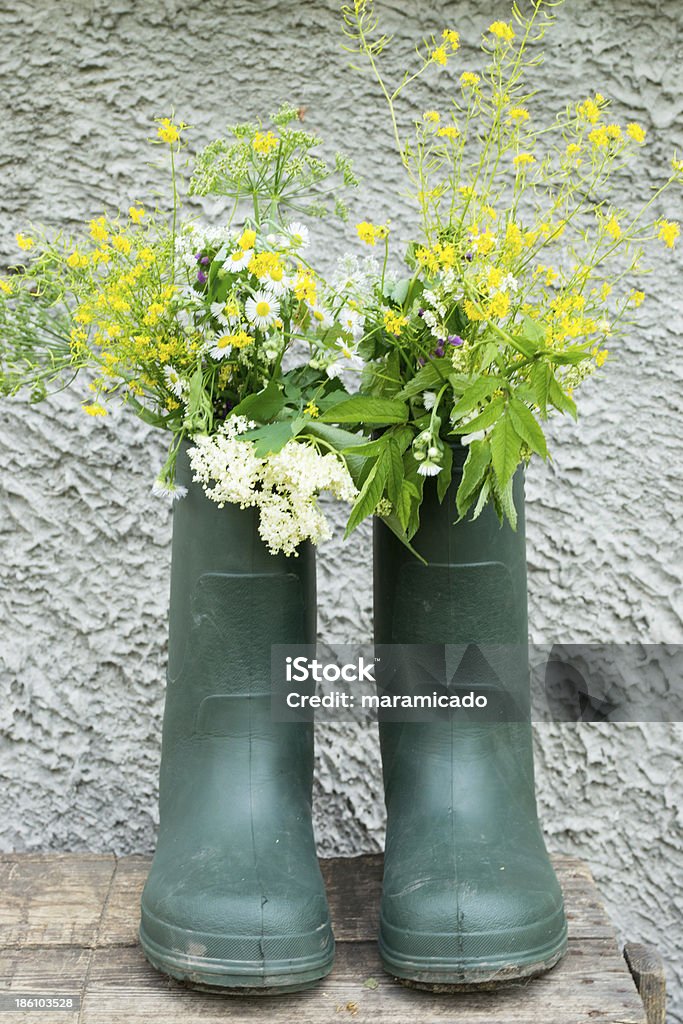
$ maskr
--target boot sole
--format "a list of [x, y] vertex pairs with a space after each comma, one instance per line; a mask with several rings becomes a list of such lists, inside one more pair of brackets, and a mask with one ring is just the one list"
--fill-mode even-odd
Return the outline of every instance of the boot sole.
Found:
[[[150, 940], [141, 926], [139, 933], [140, 944], [147, 959], [157, 970], [184, 983], [189, 987], [205, 991], [219, 992], [226, 995], [266, 995], [300, 991], [313, 987], [332, 970], [334, 956], [334, 941], [323, 957], [315, 957], [265, 962], [209, 959], [201, 956], [162, 947]], [[199, 933], [186, 932], [189, 940], [199, 946], [204, 937]], [[288, 937], [282, 936], [281, 941], [286, 944]], [[239, 941], [238, 937], [228, 937], [233, 941]]]
[[[504, 957], [489, 959], [452, 960], [440, 957], [420, 958], [408, 957], [390, 949], [380, 934], [379, 949], [385, 971], [407, 987], [442, 993], [497, 989], [517, 980], [529, 979], [547, 972], [561, 960], [567, 950], [567, 931], [565, 926], [559, 939], [554, 939], [553, 943]], [[442, 936], [433, 935], [435, 947]], [[496, 938], [496, 933], [491, 933], [492, 943]]]

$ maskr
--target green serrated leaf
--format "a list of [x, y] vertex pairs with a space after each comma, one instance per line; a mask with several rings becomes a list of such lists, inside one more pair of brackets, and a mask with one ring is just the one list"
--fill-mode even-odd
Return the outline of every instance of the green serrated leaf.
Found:
[[251, 430], [239, 435], [239, 439], [253, 440], [256, 457], [261, 457], [281, 451], [293, 435], [293, 422], [289, 420], [272, 423], [262, 427]]
[[528, 445], [531, 449], [545, 459], [548, 454], [547, 446], [543, 432], [539, 424], [527, 406], [514, 396], [509, 403], [508, 413], [516, 432]]
[[564, 392], [556, 378], [551, 376], [548, 395], [550, 403], [561, 412], [569, 413], [576, 421], [577, 415], [576, 403]]
[[516, 431], [509, 415], [505, 414], [497, 422], [491, 434], [490, 440], [492, 461], [499, 487], [502, 490], [512, 476], [520, 461], [520, 450], [522, 441]]
[[284, 397], [281, 393], [277, 381], [271, 380], [261, 392], [248, 396], [232, 410], [232, 415], [242, 415], [261, 423], [266, 423], [273, 419], [285, 405]]
[[465, 435], [483, 430], [489, 427], [496, 422], [504, 410], [506, 401], [504, 396], [499, 396], [491, 401], [481, 414], [468, 422], [464, 424], [460, 424], [451, 431], [452, 434], [461, 434]]
[[502, 386], [506, 386], [507, 382], [498, 377], [486, 375], [478, 378], [474, 383], [465, 390], [453, 409], [450, 419], [455, 422], [474, 409]]
[[389, 463], [389, 468], [386, 485], [388, 497], [394, 507], [397, 505], [402, 488], [404, 477], [404, 470], [402, 457], [402, 453], [394, 439], [390, 437], [386, 451], [386, 457]]
[[453, 451], [451, 445], [444, 445], [441, 458], [442, 468], [437, 477], [437, 494], [439, 502], [443, 502], [445, 496], [451, 481], [452, 477]]
[[465, 515], [491, 464], [491, 450], [489, 442], [485, 440], [475, 440], [470, 443], [468, 455], [464, 465], [462, 479], [456, 497], [457, 510], [461, 518]]
[[346, 538], [365, 518], [373, 513], [384, 492], [390, 467], [388, 458], [380, 456], [372, 467], [364, 483], [353, 507], [345, 531]]
[[549, 399], [549, 390], [552, 373], [551, 368], [546, 361], [539, 361], [532, 365], [530, 371], [530, 378], [535, 398], [543, 419], [547, 419], [547, 407]]
[[432, 360], [419, 370], [415, 376], [409, 381], [397, 395], [398, 399], [408, 399], [414, 397], [422, 392], [444, 384], [453, 369], [452, 361], [447, 358], [438, 358]]
[[334, 406], [334, 408], [320, 416], [320, 423], [361, 423], [367, 425], [384, 425], [405, 423], [408, 418], [409, 411], [407, 406], [404, 402], [393, 399], [382, 398], [360, 395], [356, 395]]
[[505, 516], [508, 520], [514, 532], [517, 527], [517, 512], [514, 504], [513, 489], [513, 480], [509, 479], [505, 487], [500, 490], [498, 495], [501, 508]]

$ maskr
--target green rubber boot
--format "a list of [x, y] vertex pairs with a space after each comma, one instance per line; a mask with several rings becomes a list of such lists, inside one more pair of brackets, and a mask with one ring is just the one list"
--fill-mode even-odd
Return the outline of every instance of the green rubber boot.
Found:
[[189, 492], [174, 508], [171, 586], [169, 664], [163, 729], [160, 786], [160, 821], [157, 850], [142, 897], [140, 939], [147, 958], [160, 971], [199, 987], [275, 992], [305, 989], [329, 972], [335, 954], [328, 907], [316, 854], [312, 823], [313, 724], [274, 722], [271, 710], [271, 643], [314, 643], [316, 626], [314, 549], [303, 546], [297, 559], [270, 555], [258, 535], [256, 511], [229, 506], [219, 509], [193, 481], [185, 449], [179, 457], [177, 479]]
[[561, 892], [539, 828], [535, 799], [529, 688], [523, 474], [519, 471], [513, 486], [519, 520], [517, 533], [499, 523], [490, 505], [475, 522], [458, 522], [455, 498], [467, 449], [454, 449], [453, 480], [442, 505], [438, 503], [435, 482], [427, 479], [420, 527], [413, 544], [429, 564], [422, 565], [379, 520], [375, 526], [375, 637], [377, 645], [415, 645], [382, 658], [378, 666], [379, 691], [391, 697], [419, 693], [462, 698], [471, 693], [487, 698], [487, 709], [450, 708], [431, 719], [406, 720], [406, 712], [380, 711], [380, 734], [387, 812], [386, 848], [379, 943], [385, 969], [415, 987], [444, 988], [487, 986], [540, 973], [558, 961], [565, 950], [567, 932]]

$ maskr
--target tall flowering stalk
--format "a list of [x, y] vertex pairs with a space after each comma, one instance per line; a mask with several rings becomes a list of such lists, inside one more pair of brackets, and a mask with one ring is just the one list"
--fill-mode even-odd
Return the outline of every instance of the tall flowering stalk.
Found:
[[[167, 147], [172, 191], [167, 209], [148, 210], [137, 202], [124, 214], [95, 216], [78, 238], [52, 237], [36, 230], [16, 237], [25, 260], [0, 282], [0, 388], [6, 395], [28, 390], [34, 400], [86, 373], [84, 411], [94, 417], [106, 416], [111, 399], [119, 398], [146, 422], [171, 432], [168, 458], [153, 489], [159, 493], [180, 496], [174, 481], [176, 456], [185, 438], [195, 442], [195, 468], [211, 500], [259, 506], [263, 539], [273, 551], [293, 552], [302, 539], [319, 540], [327, 531], [316, 503], [319, 492], [326, 489], [349, 501], [356, 493], [348, 467], [354, 463], [340, 452], [361, 439], [337, 426], [334, 409], [349, 400], [337, 367], [348, 364], [363, 321], [347, 304], [344, 290], [325, 281], [311, 263], [309, 227], [292, 213], [324, 214], [327, 203], [344, 214], [340, 186], [356, 184], [349, 162], [339, 155], [331, 171], [314, 153], [318, 138], [291, 126], [297, 112], [286, 106], [274, 116], [271, 129], [255, 123], [237, 125], [198, 155], [190, 190], [230, 198], [226, 221], [216, 227], [182, 217], [177, 169], [188, 126], [165, 117], [157, 121], [155, 143]], [[230, 486], [247, 465], [254, 472], [249, 485]]]
[[[450, 483], [453, 442], [461, 437], [470, 448], [457, 497], [459, 515], [477, 514], [492, 500], [500, 517], [517, 522], [511, 491], [514, 471], [533, 456], [549, 457], [542, 424], [553, 411], [576, 416], [575, 389], [609, 359], [608, 347], [634, 324], [634, 311], [646, 298], [640, 284], [645, 247], [654, 242], [673, 248], [680, 231], [679, 224], [652, 216], [660, 195], [675, 183], [683, 183], [683, 162], [673, 159], [670, 172], [636, 211], [621, 207], [613, 179], [646, 145], [645, 130], [635, 122], [620, 125], [611, 117], [609, 101], [601, 93], [570, 104], [549, 120], [531, 79], [544, 58], [540, 45], [560, 3], [534, 0], [525, 16], [515, 3], [510, 21], [494, 21], [482, 37], [480, 65], [459, 67], [460, 34], [450, 27], [417, 46], [418, 62], [391, 85], [385, 73], [385, 56], [394, 41], [382, 32], [371, 0], [356, 0], [342, 9], [348, 51], [365, 62], [387, 106], [392, 134], [421, 223], [421, 235], [409, 245], [405, 259], [409, 275], [395, 283], [378, 275], [372, 302], [363, 309], [366, 327], [360, 350], [367, 361], [367, 395], [393, 401], [397, 421], [363, 450], [367, 461], [361, 493], [351, 516], [349, 528], [376, 511], [402, 536], [410, 538], [417, 528], [425, 477], [436, 476], [441, 498]], [[450, 75], [438, 109], [425, 110], [404, 133], [401, 107], [416, 79], [447, 68]], [[368, 245], [384, 245], [386, 269], [391, 241], [386, 225], [358, 224], [358, 235]]]

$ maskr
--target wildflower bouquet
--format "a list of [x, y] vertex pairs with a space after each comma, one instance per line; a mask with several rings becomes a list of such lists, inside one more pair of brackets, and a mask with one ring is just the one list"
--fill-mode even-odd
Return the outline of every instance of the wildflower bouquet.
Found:
[[395, 282], [387, 275], [390, 239], [387, 225], [358, 224], [358, 234], [366, 244], [384, 246], [384, 271], [377, 277], [372, 302], [363, 309], [366, 327], [360, 349], [367, 362], [365, 393], [393, 403], [393, 418], [378, 438], [356, 451], [367, 459], [349, 529], [374, 512], [405, 538], [415, 534], [425, 478], [435, 475], [441, 501], [450, 483], [453, 445], [467, 445], [467, 457], [457, 495], [458, 515], [478, 514], [492, 500], [500, 518], [516, 523], [511, 483], [516, 469], [534, 455], [549, 458], [542, 423], [554, 412], [576, 416], [575, 390], [608, 359], [608, 345], [632, 325], [634, 309], [645, 300], [636, 276], [644, 272], [643, 249], [654, 240], [672, 248], [679, 234], [679, 224], [652, 216], [656, 201], [671, 184], [683, 182], [683, 162], [674, 159], [670, 174], [635, 212], [620, 208], [613, 178], [645, 145], [645, 131], [636, 122], [621, 126], [611, 119], [608, 100], [600, 94], [566, 106], [552, 121], [538, 120], [534, 108], [537, 95], [526, 79], [544, 59], [535, 47], [553, 21], [555, 2], [533, 0], [525, 16], [515, 4], [511, 22], [494, 21], [482, 38], [483, 66], [449, 78], [439, 110], [425, 110], [408, 135], [401, 131], [399, 103], [414, 82], [432, 70], [452, 69], [461, 40], [451, 28], [417, 46], [418, 62], [394, 87], [386, 81], [383, 59], [392, 39], [382, 33], [371, 0], [357, 0], [343, 9], [347, 49], [365, 61], [386, 99], [394, 139], [421, 222], [421, 234], [406, 250], [407, 275]]
[[156, 141], [168, 148], [173, 196], [168, 210], [148, 212], [140, 202], [130, 206], [127, 215], [99, 216], [90, 221], [87, 233], [78, 239], [20, 234], [16, 239], [27, 260], [0, 283], [0, 387], [7, 395], [28, 388], [34, 401], [42, 398], [51, 386], [88, 372], [89, 397], [82, 407], [91, 416], [103, 416], [116, 395], [143, 420], [172, 434], [168, 459], [155, 485], [155, 492], [182, 496], [174, 481], [175, 462], [182, 442], [194, 441], [189, 458], [210, 499], [259, 508], [261, 535], [271, 550], [292, 553], [303, 539], [318, 540], [329, 532], [316, 500], [323, 489], [351, 502], [357, 493], [341, 450], [359, 439], [335, 428], [333, 408], [349, 400], [336, 371], [348, 356], [359, 327], [339, 291], [328, 285], [309, 262], [309, 228], [291, 215], [323, 215], [334, 197], [336, 213], [345, 215], [335, 176], [345, 185], [356, 184], [349, 163], [338, 155], [333, 172], [314, 154], [320, 139], [292, 125], [297, 112], [285, 107], [274, 116], [272, 130], [255, 123], [237, 125], [198, 155], [189, 192], [227, 197], [232, 209], [226, 225], [216, 228], [181, 219], [177, 165], [188, 126], [159, 119]]

